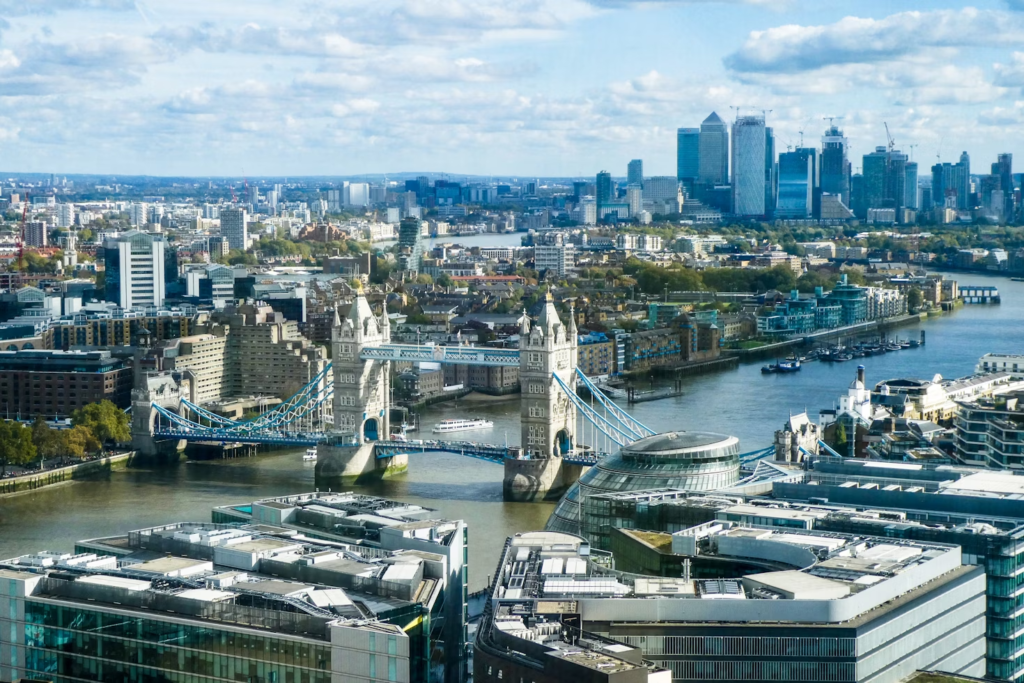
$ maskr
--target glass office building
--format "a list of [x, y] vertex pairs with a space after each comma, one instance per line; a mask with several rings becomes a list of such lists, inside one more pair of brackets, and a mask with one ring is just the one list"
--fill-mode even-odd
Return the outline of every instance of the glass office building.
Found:
[[814, 175], [812, 150], [799, 149], [795, 151], [779, 154], [779, 179], [776, 217], [782, 219], [807, 219], [812, 216], [813, 204]]
[[62, 683], [77, 681], [146, 681], [291, 683], [405, 681], [412, 683], [459, 683], [466, 679], [468, 533], [463, 521], [436, 519], [436, 510], [360, 494], [316, 492], [261, 500], [214, 509], [214, 523], [175, 523], [133, 531], [124, 536], [78, 541], [73, 553], [46, 551], [0, 561], [0, 681], [36, 678]]
[[295, 599], [254, 590], [238, 591], [198, 588], [189, 579], [166, 577], [156, 581], [130, 577], [113, 572], [95, 573], [72, 565], [40, 574], [29, 571], [0, 570], [0, 607], [4, 607], [0, 677], [12, 681], [20, 677], [66, 683], [84, 681], [213, 683], [226, 680], [284, 683], [328, 683], [346, 674], [370, 681], [410, 681], [410, 639], [398, 626], [345, 620], [325, 609], [298, 605]]
[[668, 488], [698, 492], [713, 491], [734, 485], [739, 479], [739, 441], [735, 437], [703, 432], [669, 432], [648, 437], [629, 444], [586, 471], [561, 500], [545, 526], [549, 530], [576, 533], [580, 532], [580, 507], [583, 499], [600, 494]]

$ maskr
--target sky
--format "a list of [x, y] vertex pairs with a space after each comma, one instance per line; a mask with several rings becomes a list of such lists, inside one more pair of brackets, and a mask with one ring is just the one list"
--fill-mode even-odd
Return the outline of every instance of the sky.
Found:
[[940, 0], [0, 0], [0, 168], [3, 172], [133, 174], [243, 177], [438, 172], [508, 177], [591, 176], [602, 169], [622, 177], [629, 159], [644, 159], [646, 176], [675, 174], [675, 129], [699, 124], [714, 109], [725, 119], [762, 111], [776, 131], [778, 149], [819, 143], [828, 116], [838, 117], [851, 142], [855, 171], [861, 155], [886, 142], [885, 122], [897, 144], [923, 166], [970, 152], [974, 172], [983, 172], [1000, 152], [1012, 152], [1024, 163], [1024, 0], [992, 0], [971, 5]]

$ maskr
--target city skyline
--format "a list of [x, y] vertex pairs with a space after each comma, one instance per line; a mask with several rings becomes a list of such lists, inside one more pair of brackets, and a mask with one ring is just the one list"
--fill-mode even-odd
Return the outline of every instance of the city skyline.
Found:
[[297, 11], [268, 2], [218, 3], [214, 9], [193, 0], [62, 0], [48, 3], [0, 0], [0, 157], [9, 172], [216, 176], [347, 176], [427, 168], [436, 172], [483, 175], [588, 176], [605, 167], [619, 177], [630, 159], [644, 159], [647, 175], [673, 175], [677, 128], [697, 126], [714, 110], [730, 125], [736, 114], [767, 110], [778, 151], [820, 138], [828, 116], [841, 116], [854, 161], [886, 141], [882, 122], [888, 122], [898, 145], [922, 164], [955, 160], [963, 149], [980, 159], [1017, 151], [1011, 143], [1024, 129], [1024, 2], [991, 0], [965, 8], [944, 0], [907, 5], [876, 0], [860, 3], [732, 1], [522, 0], [515, 2], [314, 2]]

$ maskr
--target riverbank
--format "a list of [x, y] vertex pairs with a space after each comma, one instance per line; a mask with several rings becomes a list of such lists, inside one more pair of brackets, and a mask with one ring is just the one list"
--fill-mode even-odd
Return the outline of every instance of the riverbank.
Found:
[[28, 473], [20, 476], [0, 479], [0, 497], [19, 495], [67, 483], [117, 469], [124, 469], [129, 465], [135, 453], [132, 451], [103, 457], [69, 466], [37, 472]]
[[903, 326], [917, 324], [928, 318], [928, 313], [920, 313], [901, 316], [878, 321], [871, 321], [854, 325], [812, 333], [795, 338], [748, 349], [726, 349], [722, 351], [723, 355], [736, 358], [743, 362], [752, 362], [766, 358], [775, 357], [794, 348], [818, 342], [827, 342], [831, 339], [837, 341], [843, 338], [861, 335], [877, 330], [882, 331], [893, 329]]

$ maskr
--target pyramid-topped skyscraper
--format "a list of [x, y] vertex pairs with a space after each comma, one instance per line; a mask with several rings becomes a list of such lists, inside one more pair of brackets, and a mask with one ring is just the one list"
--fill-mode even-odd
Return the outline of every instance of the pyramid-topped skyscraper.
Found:
[[699, 182], [709, 186], [729, 184], [729, 134], [728, 125], [713, 111], [703, 122], [700, 127], [699, 162]]

